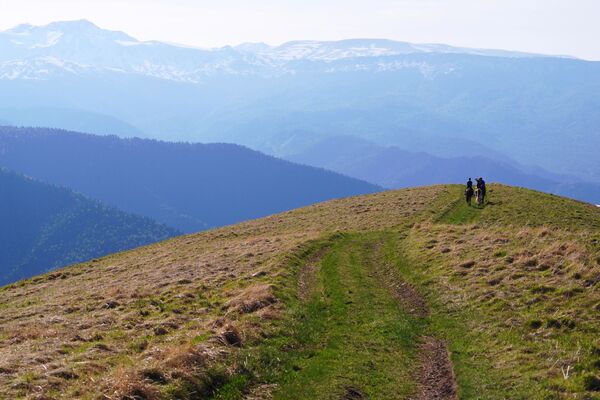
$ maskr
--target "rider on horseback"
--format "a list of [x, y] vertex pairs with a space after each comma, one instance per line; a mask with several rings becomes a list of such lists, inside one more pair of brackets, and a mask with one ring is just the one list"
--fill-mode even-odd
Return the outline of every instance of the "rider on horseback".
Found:
[[471, 200], [474, 192], [473, 187], [473, 183], [471, 179], [472, 178], [468, 178], [467, 185], [465, 192], [466, 201], [469, 206], [471, 206]]
[[[477, 180], [477, 186], [476, 186], [478, 190], [478, 204], [482, 205], [484, 201], [486, 193], [486, 187], [485, 182], [481, 176]], [[481, 197], [480, 199], [479, 197], [480, 195]]]

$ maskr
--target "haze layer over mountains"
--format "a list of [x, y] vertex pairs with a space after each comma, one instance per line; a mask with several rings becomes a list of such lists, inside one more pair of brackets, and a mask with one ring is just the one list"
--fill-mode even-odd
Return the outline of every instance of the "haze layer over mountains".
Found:
[[[0, 119], [9, 124], [59, 127], [89, 132], [200, 142], [231, 142], [285, 158], [298, 159], [298, 155], [333, 138], [348, 137], [353, 146], [357, 137], [367, 146], [393, 147], [414, 153], [426, 153], [431, 159], [475, 157], [485, 163], [501, 162], [532, 179], [506, 182], [527, 186], [540, 179], [550, 179], [557, 184], [590, 187], [600, 181], [600, 113], [600, 62], [502, 51], [465, 49], [442, 45], [423, 45], [372, 39], [333, 42], [301, 41], [274, 46], [251, 44], [213, 49], [196, 49], [156, 42], [141, 42], [124, 33], [103, 30], [87, 21], [59, 22], [41, 27], [22, 25], [0, 34]], [[600, 203], [589, 189], [576, 197]], [[359, 177], [366, 175], [359, 164], [348, 167]], [[381, 162], [376, 168], [393, 171], [397, 166]], [[441, 174], [440, 181], [455, 179]], [[327, 159], [312, 165], [326, 165]]]
[[102, 202], [129, 212], [148, 217], [184, 232], [193, 232], [256, 218], [331, 199], [379, 191], [378, 186], [321, 169], [291, 163], [237, 145], [227, 144], [204, 144], [170, 143], [144, 139], [121, 139], [115, 136], [98, 136], [58, 130], [0, 127], [0, 165], [50, 183], [68, 187]]

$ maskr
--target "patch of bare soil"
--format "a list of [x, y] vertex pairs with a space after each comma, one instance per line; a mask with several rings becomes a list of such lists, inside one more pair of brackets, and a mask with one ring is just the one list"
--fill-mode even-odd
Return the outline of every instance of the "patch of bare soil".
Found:
[[302, 268], [299, 275], [298, 286], [298, 295], [301, 300], [304, 301], [308, 300], [312, 289], [315, 285], [316, 279], [316, 273], [318, 265], [320, 261], [329, 248], [326, 245], [312, 254], [308, 259]]
[[387, 288], [389, 288], [393, 295], [398, 301], [400, 303], [404, 310], [417, 317], [427, 317], [429, 314], [429, 308], [426, 301], [420, 293], [414, 287], [399, 276], [398, 272], [394, 270], [395, 268], [384, 263], [380, 268], [380, 279]]
[[447, 347], [445, 342], [432, 337], [425, 337], [423, 344], [421, 345], [420, 366], [417, 378], [419, 389], [415, 400], [453, 400], [458, 399], [457, 392], [457, 386], [452, 364], [448, 352]]
[[393, 291], [394, 296], [398, 299], [405, 309], [413, 315], [419, 317], [427, 317], [429, 314], [429, 309], [425, 300], [417, 290], [410, 284], [401, 280], [394, 282], [392, 281], [388, 283]]
[[346, 386], [345, 391], [344, 395], [340, 398], [343, 400], [356, 400], [365, 399], [368, 397], [367, 396], [363, 394], [360, 390], [352, 386]]
[[[457, 386], [452, 363], [449, 356], [446, 343], [436, 338], [427, 336], [423, 338], [423, 342], [420, 348], [419, 367], [416, 379], [419, 387], [415, 400], [457, 400]], [[381, 282], [388, 288], [404, 309], [412, 315], [421, 318], [427, 317], [430, 312], [427, 302], [417, 289], [403, 279], [396, 268], [386, 263], [374, 263], [379, 266], [376, 272]]]
[[[371, 264], [376, 266], [376, 271], [374, 271], [378, 280], [387, 288], [400, 304], [404, 310], [416, 317], [427, 317], [429, 314], [428, 304], [421, 294], [410, 284], [403, 279], [396, 267], [377, 259]], [[374, 243], [369, 245], [368, 251], [372, 254], [377, 255], [381, 249], [381, 243]]]

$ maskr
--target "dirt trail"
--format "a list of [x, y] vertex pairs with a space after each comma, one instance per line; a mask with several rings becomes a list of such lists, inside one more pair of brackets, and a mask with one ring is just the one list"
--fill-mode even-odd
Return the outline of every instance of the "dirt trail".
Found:
[[[446, 342], [427, 335], [420, 346], [419, 367], [416, 378], [419, 388], [415, 400], [457, 400], [457, 385]], [[402, 278], [397, 268], [382, 261], [373, 264], [378, 266], [377, 274], [381, 283], [389, 289], [405, 311], [418, 318], [427, 318], [430, 313], [426, 299], [410, 284]], [[381, 246], [377, 245], [370, 249], [375, 253], [381, 251]]]
[[384, 263], [380, 268], [380, 280], [390, 291], [400, 304], [404, 310], [414, 316], [423, 318], [429, 316], [429, 309], [426, 301], [423, 297], [414, 287], [399, 276], [398, 272], [394, 267]]
[[[296, 330], [304, 341], [297, 348], [301, 355], [294, 363], [296, 372], [291, 380], [278, 382], [278, 387], [255, 387], [244, 399], [251, 400], [278, 398], [295, 399], [316, 398], [362, 399], [377, 398], [424, 400], [457, 400], [457, 387], [446, 343], [427, 334], [427, 324], [430, 311], [427, 302], [417, 289], [403, 279], [397, 252], [398, 234], [356, 234], [343, 237], [316, 251], [306, 258], [298, 277], [297, 288], [299, 297], [308, 308]], [[411, 358], [416, 350], [417, 360]], [[396, 368], [399, 361], [403, 368]]]
[[311, 291], [316, 287], [316, 276], [318, 264], [325, 253], [329, 250], [329, 246], [324, 246], [312, 254], [306, 261], [300, 272], [298, 280], [298, 296], [302, 301], [306, 301], [310, 297]]
[[425, 337], [423, 343], [420, 347], [421, 352], [420, 357], [420, 366], [418, 374], [419, 391], [416, 400], [454, 400], [458, 399], [457, 392], [457, 386], [452, 364], [450, 360], [446, 344], [444, 341], [431, 337]]

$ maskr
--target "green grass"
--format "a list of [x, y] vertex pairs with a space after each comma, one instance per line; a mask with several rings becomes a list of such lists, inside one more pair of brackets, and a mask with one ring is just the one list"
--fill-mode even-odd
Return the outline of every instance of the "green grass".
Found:
[[[459, 198], [453, 202], [437, 220], [438, 223], [455, 224], [474, 223], [480, 216], [483, 211], [483, 208], [477, 207], [474, 202], [470, 207], [463, 199]], [[458, 196], [460, 193], [457, 188], [453, 188]]]
[[[437, 295], [439, 287], [432, 269], [423, 264], [423, 260], [413, 259], [409, 262], [398, 263], [399, 271], [403, 276], [423, 293], [428, 294], [427, 298], [431, 311], [429, 319], [429, 329], [430, 333], [447, 341], [459, 387], [459, 398], [464, 399], [482, 399], [489, 400], [518, 399], [536, 399], [528, 383], [522, 382], [515, 382], [510, 375], [501, 370], [493, 368], [492, 361], [488, 356], [488, 351], [498, 345], [486, 329], [472, 330], [473, 321], [481, 322], [483, 318], [480, 311], [476, 308], [460, 309], [448, 306], [444, 298]], [[408, 242], [398, 242], [396, 250], [397, 254], [403, 254]]]
[[[468, 281], [448, 270], [441, 258], [432, 258], [422, 251], [407, 223], [397, 230], [339, 235], [327, 242], [328, 252], [321, 262], [317, 281], [308, 302], [297, 301], [291, 288], [287, 294], [286, 306], [289, 313], [277, 333], [254, 348], [243, 351], [247, 367], [241, 374], [252, 378], [243, 381], [247, 387], [260, 383], [277, 383], [274, 399], [339, 399], [349, 387], [358, 390], [369, 398], [409, 399], [414, 393], [419, 339], [426, 334], [447, 340], [459, 387], [460, 399], [533, 399], [546, 400], [568, 398], [568, 393], [585, 393], [584, 385], [594, 385], [590, 366], [593, 362], [588, 353], [595, 346], [588, 327], [583, 331], [564, 327], [569, 320], [559, 320], [563, 326], [561, 330], [546, 329], [552, 308], [543, 303], [514, 309], [501, 296], [488, 301], [466, 303], [463, 308], [447, 303], [448, 297], [465, 298], [469, 292], [489, 291], [491, 279]], [[561, 219], [551, 196], [519, 189], [493, 186], [484, 208], [468, 207], [462, 198], [462, 187], [450, 187], [448, 197], [457, 199], [433, 215], [434, 229], [425, 228], [424, 232], [454, 236], [452, 226], [479, 225], [483, 236], [487, 226], [506, 225], [498, 231], [511, 238], [520, 232], [519, 226], [539, 226], [544, 215], [533, 213], [525, 223], [515, 210], [524, 206], [522, 200], [529, 199], [528, 206], [541, 206], [536, 203], [549, 201], [548, 225], [577, 231], [594, 225], [597, 218], [582, 225], [575, 222], [578, 215], [590, 211], [580, 203], [562, 199], [565, 219]], [[426, 295], [432, 314], [426, 318], [416, 318], [404, 312], [382, 283], [379, 268], [382, 263], [395, 266], [397, 275], [411, 282]], [[581, 294], [581, 289], [558, 288], [540, 293], [540, 285], [529, 285], [529, 274], [516, 272], [512, 277], [522, 280], [523, 290], [514, 301], [529, 303], [541, 294], [567, 298]], [[558, 362], [575, 353], [579, 345], [581, 363], [573, 366], [569, 380], [547, 374], [547, 366], [541, 366], [538, 357], [557, 357]], [[520, 247], [505, 247], [490, 251], [490, 258], [498, 263], [492, 270], [505, 271], [505, 259]], [[298, 269], [322, 243], [318, 244], [296, 260]], [[539, 341], [531, 334], [546, 330], [551, 340]], [[561, 300], [566, 309], [582, 307], [580, 303]], [[282, 285], [290, 287], [297, 278], [291, 274]], [[521, 321], [515, 328], [506, 323], [512, 319]], [[455, 287], [456, 293], [447, 293], [449, 287]], [[466, 253], [457, 259], [465, 260], [470, 256]], [[551, 277], [550, 271], [541, 271], [546, 277]], [[555, 353], [550, 352], [549, 343], [555, 347]], [[596, 399], [589, 392], [586, 399]]]
[[585, 229], [600, 231], [600, 220], [597, 208], [593, 205], [523, 188], [511, 187], [498, 184], [493, 184], [489, 186], [484, 206], [480, 208], [475, 205], [469, 207], [464, 200], [463, 187], [458, 185], [448, 186], [455, 199], [435, 222], [450, 224], [465, 224], [478, 222], [483, 225], [495, 224], [522, 226], [541, 226], [580, 230]]
[[[377, 276], [378, 263], [389, 261], [377, 246], [385, 237], [396, 238], [396, 234], [367, 233], [339, 235], [327, 244], [329, 251], [321, 262], [316, 283], [309, 299], [303, 302], [292, 296], [288, 297], [288, 315], [276, 334], [253, 348], [244, 350], [237, 356], [245, 365], [233, 378], [233, 382], [258, 383], [277, 383], [278, 387], [274, 394], [274, 399], [340, 399], [349, 388], [359, 391], [369, 398], [407, 398], [415, 392], [414, 372], [417, 367], [416, 355], [420, 337], [427, 329], [427, 321], [410, 315], [403, 310]], [[309, 257], [310, 252], [298, 260], [299, 268]], [[221, 392], [214, 398], [240, 398], [236, 395], [224, 396]], [[252, 377], [248, 380], [241, 380], [239, 376]]]
[[[600, 272], [594, 258], [598, 251], [598, 210], [593, 206], [528, 190], [493, 185], [488, 203], [482, 210], [470, 210], [460, 201], [447, 208], [436, 224], [422, 226], [412, 231], [408, 242], [400, 245], [410, 254], [412, 268], [402, 270], [402, 274], [426, 294], [432, 309], [431, 330], [447, 337], [460, 388], [461, 398], [504, 399], [537, 399], [542, 400], [576, 398], [595, 399], [600, 397], [585, 387], [600, 372], [593, 351], [599, 345], [600, 329], [598, 314], [592, 310], [598, 296], [593, 283]], [[462, 268], [466, 261], [473, 262], [473, 266]], [[567, 379], [562, 375], [568, 366], [569, 372]], [[461, 196], [458, 187], [455, 196]]]
[[373, 245], [378, 242], [378, 235], [348, 235], [334, 245], [322, 263], [319, 276], [324, 293], [315, 292], [308, 305], [295, 334], [300, 346], [295, 365], [296, 373], [286, 378], [274, 398], [296, 399], [317, 398], [340, 398], [350, 386], [373, 398], [391, 398], [408, 395], [415, 389], [411, 374], [415, 367], [414, 357], [417, 340], [424, 328], [424, 323], [402, 311], [396, 301], [374, 276], [376, 271], [376, 256], [373, 252]]

